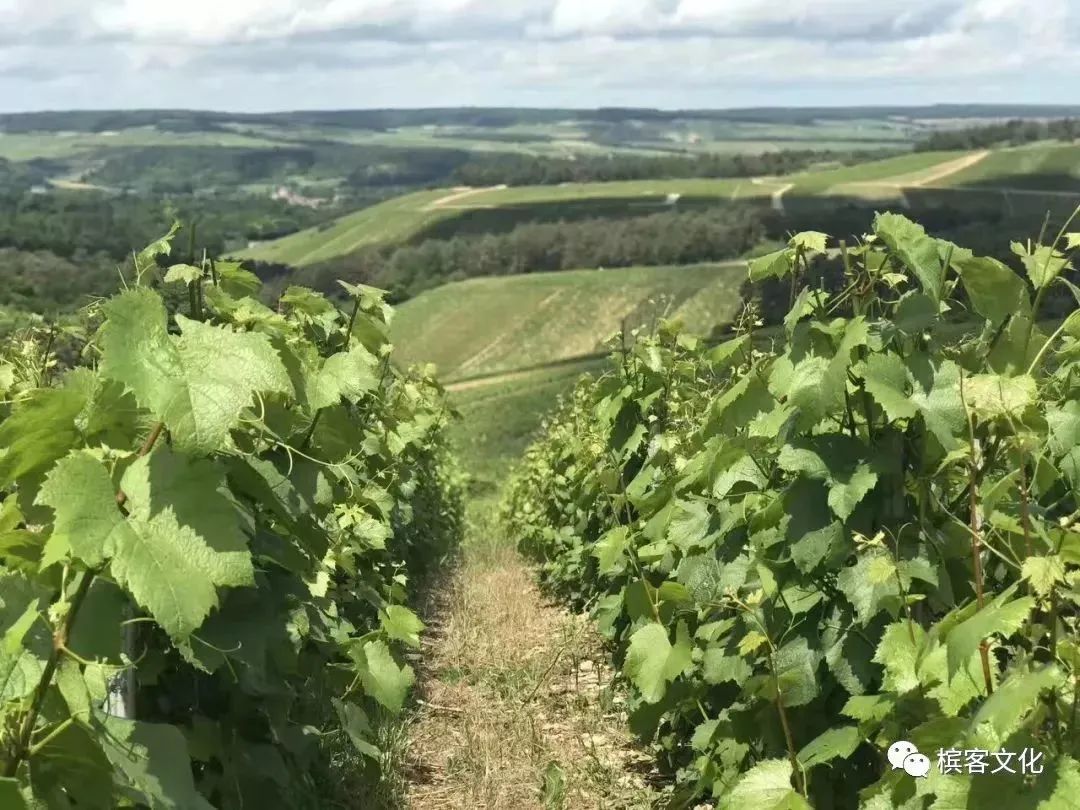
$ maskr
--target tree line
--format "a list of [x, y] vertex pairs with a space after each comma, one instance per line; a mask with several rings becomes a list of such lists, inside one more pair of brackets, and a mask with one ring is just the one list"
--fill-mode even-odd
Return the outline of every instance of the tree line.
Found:
[[1045, 121], [1025, 119], [1015, 119], [1003, 122], [954, 130], [936, 132], [917, 142], [915, 146], [916, 151], [968, 150], [1004, 146], [1017, 146], [1043, 140], [1073, 141], [1080, 137], [1080, 119], [1067, 118], [1057, 120]]
[[892, 150], [864, 151], [782, 150], [757, 154], [673, 154], [666, 156], [648, 156], [620, 154], [560, 157], [509, 154], [476, 156], [457, 168], [450, 177], [454, 183], [468, 186], [517, 185], [542, 185], [648, 179], [717, 178], [791, 174], [821, 164], [849, 165], [890, 155]]
[[401, 301], [440, 284], [478, 276], [509, 275], [583, 268], [615, 268], [639, 265], [670, 265], [736, 258], [764, 239], [770, 228], [765, 224], [771, 213], [759, 206], [730, 206], [683, 212], [675, 211], [622, 219], [594, 218], [571, 221], [520, 224], [507, 232], [433, 239], [394, 248], [370, 248], [336, 260], [295, 270], [278, 265], [255, 263], [253, 268], [261, 277], [273, 279], [268, 285], [270, 291], [296, 282], [329, 293], [337, 293], [339, 279], [388, 289], [390, 301]]

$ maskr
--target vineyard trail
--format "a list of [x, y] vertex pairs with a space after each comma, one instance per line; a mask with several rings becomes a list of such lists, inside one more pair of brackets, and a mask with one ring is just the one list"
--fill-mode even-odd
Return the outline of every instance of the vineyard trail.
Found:
[[433, 591], [425, 619], [428, 624], [420, 666], [417, 709], [408, 726], [408, 807], [438, 810], [445, 808], [489, 808], [493, 810], [540, 808], [648, 808], [653, 794], [647, 785], [653, 760], [631, 746], [621, 691], [611, 688], [613, 672], [590, 622], [544, 600], [535, 584], [535, 575], [515, 549], [492, 534], [467, 542], [461, 561]]

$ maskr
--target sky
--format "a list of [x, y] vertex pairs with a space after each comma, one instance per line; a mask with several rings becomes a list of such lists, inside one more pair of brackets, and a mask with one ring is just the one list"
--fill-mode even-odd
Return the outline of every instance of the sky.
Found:
[[721, 108], [726, 107], [957, 103], [1080, 103], [1080, 0], [445, 0], [0, 0], [0, 112], [52, 109], [187, 108], [245, 111], [395, 107], [470, 106]]

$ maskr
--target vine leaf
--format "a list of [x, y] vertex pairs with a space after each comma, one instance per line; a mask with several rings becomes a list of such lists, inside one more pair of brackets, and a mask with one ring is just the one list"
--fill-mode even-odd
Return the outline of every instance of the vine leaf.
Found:
[[885, 673], [882, 684], [882, 689], [902, 695], [919, 687], [918, 664], [926, 643], [926, 632], [921, 626], [904, 620], [887, 626], [878, 646], [873, 660], [884, 667]]
[[749, 807], [755, 810], [808, 810], [810, 805], [793, 790], [791, 781], [793, 773], [792, 764], [785, 759], [768, 759], [760, 762], [742, 775], [730, 791], [723, 796], [719, 806], [720, 810], [745, 810]]
[[213, 810], [213, 806], [199, 794], [194, 785], [187, 746], [184, 736], [178, 728], [168, 725], [134, 721], [98, 713], [94, 719], [98, 739], [106, 755], [121, 779], [140, 794], [151, 808], [183, 808], [187, 810]]
[[24, 645], [24, 640], [34, 624], [38, 620], [39, 602], [36, 598], [25, 610], [21, 617], [8, 627], [0, 640], [0, 703], [24, 699], [32, 693], [40, 679], [44, 667], [43, 656], [39, 657]]
[[629, 544], [629, 530], [627, 526], [620, 525], [606, 532], [593, 546], [592, 553], [598, 561], [599, 573], [606, 576], [611, 574], [620, 568]]
[[360, 707], [352, 703], [334, 699], [333, 704], [342, 726], [356, 750], [363, 755], [377, 761], [381, 758], [381, 751], [370, 741], [374, 734], [369, 718]]
[[960, 448], [959, 436], [966, 430], [966, 416], [959, 393], [960, 377], [960, 368], [953, 361], [943, 361], [932, 372], [931, 378], [921, 385], [916, 385], [911, 395], [911, 400], [922, 413], [927, 428], [946, 452]]
[[1050, 284], [1067, 268], [1071, 266], [1067, 257], [1051, 246], [1043, 245], [1037, 245], [1032, 249], [1030, 245], [1025, 245], [1014, 241], [1011, 246], [1013, 253], [1019, 257], [1031, 282], [1036, 289], [1042, 289]]
[[414, 648], [418, 648], [420, 644], [419, 634], [424, 630], [425, 625], [414, 612], [401, 605], [390, 605], [380, 616], [381, 626], [390, 638], [401, 641]]
[[1034, 671], [1015, 669], [982, 704], [971, 721], [972, 727], [979, 736], [988, 735], [995, 745], [999, 744], [1020, 727], [1022, 718], [1038, 705], [1043, 691], [1056, 685], [1063, 684], [1065, 680], [1056, 664], [1051, 664]]
[[190, 284], [200, 282], [204, 274], [201, 268], [185, 263], [181, 263], [170, 266], [163, 279], [165, 284], [178, 283]]
[[138, 402], [168, 427], [177, 447], [193, 452], [209, 453], [224, 447], [242, 412], [252, 405], [255, 392], [291, 393], [292, 385], [280, 358], [264, 335], [236, 332], [176, 316], [182, 335], [170, 335], [166, 328], [166, 313], [161, 297], [146, 288], [133, 288], [110, 300], [104, 308], [107, 319], [101, 330], [102, 374], [127, 386]]
[[659, 623], [652, 622], [641, 627], [631, 636], [624, 666], [625, 673], [640, 691], [647, 703], [657, 703], [664, 697], [667, 682], [674, 681], [690, 663], [692, 650], [687, 627], [684, 621], [679, 623], [675, 646], [670, 643], [667, 629]]
[[911, 400], [907, 368], [898, 356], [891, 354], [872, 354], [866, 360], [861, 370], [865, 389], [881, 407], [890, 421], [917, 416], [918, 409]]
[[1011, 377], [989, 374], [977, 374], [967, 380], [965, 386], [965, 399], [976, 416], [984, 420], [1007, 419], [1022, 420], [1025, 414], [1034, 404], [1038, 397], [1036, 381], [1029, 375]]
[[876, 581], [871, 572], [880, 565], [879, 559], [886, 558], [884, 554], [867, 554], [860, 556], [855, 565], [843, 569], [837, 579], [837, 585], [855, 609], [860, 623], [866, 625], [884, 607], [897, 601], [899, 594], [899, 587], [894, 576], [882, 581]]
[[972, 305], [976, 312], [996, 326], [1018, 311], [1031, 312], [1027, 288], [1022, 279], [1007, 266], [995, 259], [987, 257], [964, 257], [956, 262], [956, 266]]
[[397, 715], [401, 710], [407, 693], [416, 677], [411, 667], [407, 665], [399, 667], [392, 657], [389, 647], [381, 639], [365, 643], [361, 649], [363, 661], [362, 685], [365, 692], [393, 713]]
[[858, 746], [861, 740], [858, 728], [854, 726], [844, 726], [827, 730], [805, 746], [799, 751], [797, 758], [802, 765], [807, 768], [839, 758], [843, 759], [849, 757]]
[[874, 219], [874, 232], [885, 244], [916, 277], [919, 281], [924, 293], [932, 298], [935, 304], [940, 301], [945, 271], [941, 255], [940, 241], [927, 234], [924, 228], [900, 214], [888, 213], [881, 213]]
[[1052, 554], [1045, 556], [1032, 556], [1025, 559], [1022, 566], [1022, 577], [1030, 583], [1032, 588], [1040, 597], [1045, 598], [1049, 596], [1057, 584], [1065, 581], [1066, 572], [1064, 563], [1060, 555]]
[[5, 488], [22, 476], [45, 468], [66, 454], [79, 440], [75, 422], [86, 402], [78, 391], [65, 388], [40, 389], [17, 407], [10, 416], [0, 424], [0, 447], [5, 450], [0, 456], [0, 488]]
[[374, 356], [361, 344], [357, 344], [348, 351], [336, 353], [324, 361], [318, 371], [311, 375], [307, 387], [307, 396], [309, 408], [317, 410], [338, 404], [343, 396], [353, 402], [378, 385], [378, 380], [374, 372], [377, 362]]
[[76, 451], [57, 462], [45, 479], [38, 493], [37, 502], [52, 508], [55, 514], [53, 529], [46, 546], [48, 559], [60, 560], [71, 554], [92, 569], [100, 566], [110, 554], [121, 536], [130, 530], [116, 503], [116, 488], [108, 472], [99, 460], [86, 451]]
[[752, 668], [741, 656], [726, 655], [723, 649], [716, 647], [705, 649], [703, 661], [703, 677], [706, 682], [712, 684], [718, 684], [731, 681], [740, 686], [744, 684], [752, 674]]
[[126, 520], [116, 505], [114, 485], [105, 466], [85, 452], [78, 452], [56, 464], [41, 491], [42, 502], [48, 504], [56, 513], [54, 528], [75, 557], [94, 568], [109, 559], [113, 576], [174, 640], [183, 640], [199, 627], [218, 602], [217, 587], [253, 585], [254, 577], [250, 555], [238, 524], [236, 506], [224, 488], [224, 473], [214, 462], [189, 459], [164, 447], [135, 461], [124, 474], [122, 482], [130, 514]]
[[952, 629], [946, 637], [947, 657], [949, 679], [953, 678], [983, 642], [993, 634], [1010, 635], [1018, 630], [1028, 618], [1036, 600], [1030, 597], [1022, 597], [1009, 602], [1009, 598], [1015, 590], [1015, 586], [1001, 594], [989, 604]]

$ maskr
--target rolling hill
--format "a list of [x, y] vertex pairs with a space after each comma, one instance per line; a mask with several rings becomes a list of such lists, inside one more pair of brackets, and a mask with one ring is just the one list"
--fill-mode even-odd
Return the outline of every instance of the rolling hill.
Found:
[[467, 469], [472, 473], [478, 494], [491, 491], [558, 401], [582, 375], [606, 368], [606, 340], [623, 326], [650, 328], [660, 316], [679, 317], [691, 332], [705, 335], [737, 314], [741, 303], [740, 287], [746, 276], [746, 262], [677, 267], [645, 267], [570, 271], [472, 279], [438, 287], [400, 305], [391, 326], [396, 358], [403, 363], [435, 363], [462, 418], [452, 430], [455, 445]]
[[1080, 146], [1060, 143], [1039, 143], [1027, 146], [965, 152], [917, 152], [851, 166], [802, 172], [786, 177], [766, 177], [747, 179], [691, 179], [582, 183], [542, 186], [443, 189], [406, 195], [348, 215], [321, 229], [309, 229], [237, 252], [238, 257], [303, 266], [342, 257], [363, 246], [403, 242], [439, 225], [440, 236], [452, 231], [454, 221], [493, 209], [517, 213], [574, 204], [576, 215], [588, 215], [588, 202], [602, 205], [609, 212], [615, 207], [661, 210], [669, 206], [713, 201], [770, 200], [774, 208], [782, 211], [785, 199], [823, 196], [889, 200], [903, 197], [906, 190], [949, 189], [952, 201], [957, 191], [1019, 193], [1051, 196], [1080, 192]]
[[429, 362], [436, 364], [441, 379], [462, 389], [465, 380], [506, 375], [568, 361], [605, 351], [605, 340], [624, 327], [651, 326], [659, 317], [678, 317], [691, 331], [706, 335], [715, 325], [727, 322], [737, 314], [741, 301], [739, 289], [746, 275], [746, 264], [742, 261], [682, 267], [644, 267], [570, 271], [472, 279], [440, 286], [400, 305], [391, 328], [398, 358], [404, 363]]
[[658, 209], [686, 201], [772, 200], [774, 207], [782, 207], [782, 194], [822, 195], [851, 193], [850, 184], [869, 181], [886, 186], [920, 182], [921, 178], [940, 179], [972, 158], [965, 152], [921, 152], [840, 168], [826, 168], [787, 177], [651, 180], [469, 189], [462, 188], [422, 192], [399, 197], [341, 218], [320, 229], [309, 229], [235, 253], [238, 257], [303, 266], [338, 258], [366, 245], [397, 243], [412, 238], [438, 223], [487, 209], [515, 209], [587, 202]]

